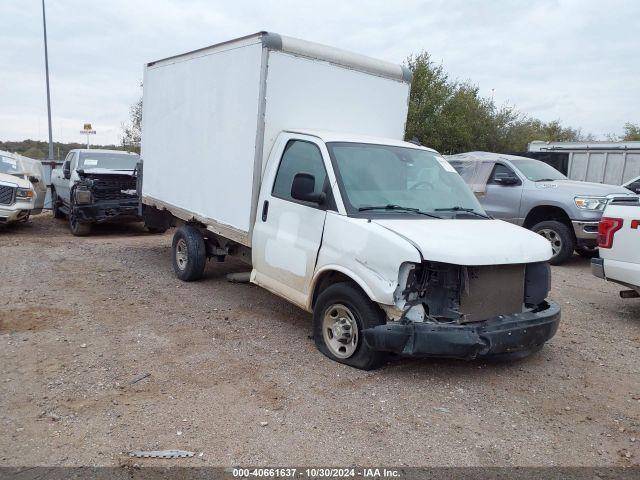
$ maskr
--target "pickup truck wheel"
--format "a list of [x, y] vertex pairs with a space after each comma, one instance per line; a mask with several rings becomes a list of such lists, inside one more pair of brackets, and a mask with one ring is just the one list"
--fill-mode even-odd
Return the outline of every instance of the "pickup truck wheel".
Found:
[[330, 286], [320, 293], [315, 305], [313, 315], [313, 334], [315, 343], [319, 351], [334, 361], [365, 370], [370, 370], [379, 367], [385, 358], [385, 353], [375, 351], [369, 348], [364, 341], [362, 333], [363, 329], [374, 327], [385, 323], [385, 316], [381, 309], [375, 304], [358, 288], [350, 283], [338, 283]]
[[68, 219], [69, 217], [69, 225], [71, 232], [74, 236], [86, 236], [90, 233], [91, 229], [91, 224], [89, 223], [80, 222], [76, 215], [74, 213], [74, 206], [73, 199], [71, 205], [70, 203]]
[[543, 221], [533, 226], [532, 231], [541, 235], [547, 239], [551, 243], [553, 254], [550, 260], [550, 265], [558, 265], [569, 259], [572, 255], [575, 249], [575, 240], [572, 233], [566, 225], [558, 221]]
[[184, 281], [194, 281], [202, 278], [206, 263], [206, 249], [204, 239], [202, 235], [198, 229], [189, 225], [185, 225], [177, 230], [174, 235], [172, 243], [173, 265], [174, 271], [177, 277]]
[[52, 188], [51, 193], [51, 197], [52, 207], [53, 217], [57, 219], [61, 219], [65, 216], [60, 210], [60, 200], [55, 189]]

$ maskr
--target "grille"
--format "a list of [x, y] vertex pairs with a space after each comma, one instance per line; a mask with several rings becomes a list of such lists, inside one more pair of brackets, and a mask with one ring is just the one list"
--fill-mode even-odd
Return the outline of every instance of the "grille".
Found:
[[92, 191], [95, 200], [98, 201], [119, 200], [135, 198], [135, 195], [126, 194], [121, 191], [126, 190], [136, 190], [136, 179], [131, 177], [120, 179], [110, 179], [106, 180], [102, 179], [98, 179], [94, 180]]
[[13, 203], [16, 189], [16, 187], [7, 186], [3, 185], [0, 185], [0, 204], [9, 205]]

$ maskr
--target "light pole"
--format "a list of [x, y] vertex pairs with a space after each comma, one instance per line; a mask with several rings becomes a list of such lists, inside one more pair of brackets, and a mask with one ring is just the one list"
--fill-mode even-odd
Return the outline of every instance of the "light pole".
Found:
[[46, 25], [45, 4], [45, 0], [42, 0], [42, 12], [43, 22], [44, 38], [45, 60], [46, 83], [47, 99], [48, 121], [48, 130], [49, 146], [48, 161], [53, 163], [54, 159], [52, 133], [51, 111], [50, 92], [49, 78], [48, 55]]

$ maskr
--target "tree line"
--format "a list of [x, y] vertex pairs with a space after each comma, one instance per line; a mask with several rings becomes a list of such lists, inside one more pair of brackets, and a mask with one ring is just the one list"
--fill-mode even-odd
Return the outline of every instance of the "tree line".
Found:
[[[48, 158], [48, 142], [28, 139], [20, 141], [0, 141], [0, 150], [16, 153], [31, 158], [44, 160]], [[62, 161], [70, 150], [86, 148], [86, 144], [73, 142], [68, 143], [58, 142], [54, 142], [54, 160], [58, 161]], [[91, 148], [121, 150], [133, 151], [133, 149], [123, 145], [91, 145]]]

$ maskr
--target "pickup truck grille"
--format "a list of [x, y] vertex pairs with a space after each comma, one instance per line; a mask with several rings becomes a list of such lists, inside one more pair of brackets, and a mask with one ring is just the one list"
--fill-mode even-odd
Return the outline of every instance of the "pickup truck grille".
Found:
[[127, 194], [122, 191], [136, 191], [136, 178], [132, 177], [126, 177], [128, 178], [110, 179], [95, 179], [92, 188], [95, 201], [129, 200], [136, 198], [136, 194]]
[[15, 195], [16, 187], [7, 186], [3, 185], [0, 185], [0, 204], [5, 205], [9, 205], [13, 203]]

